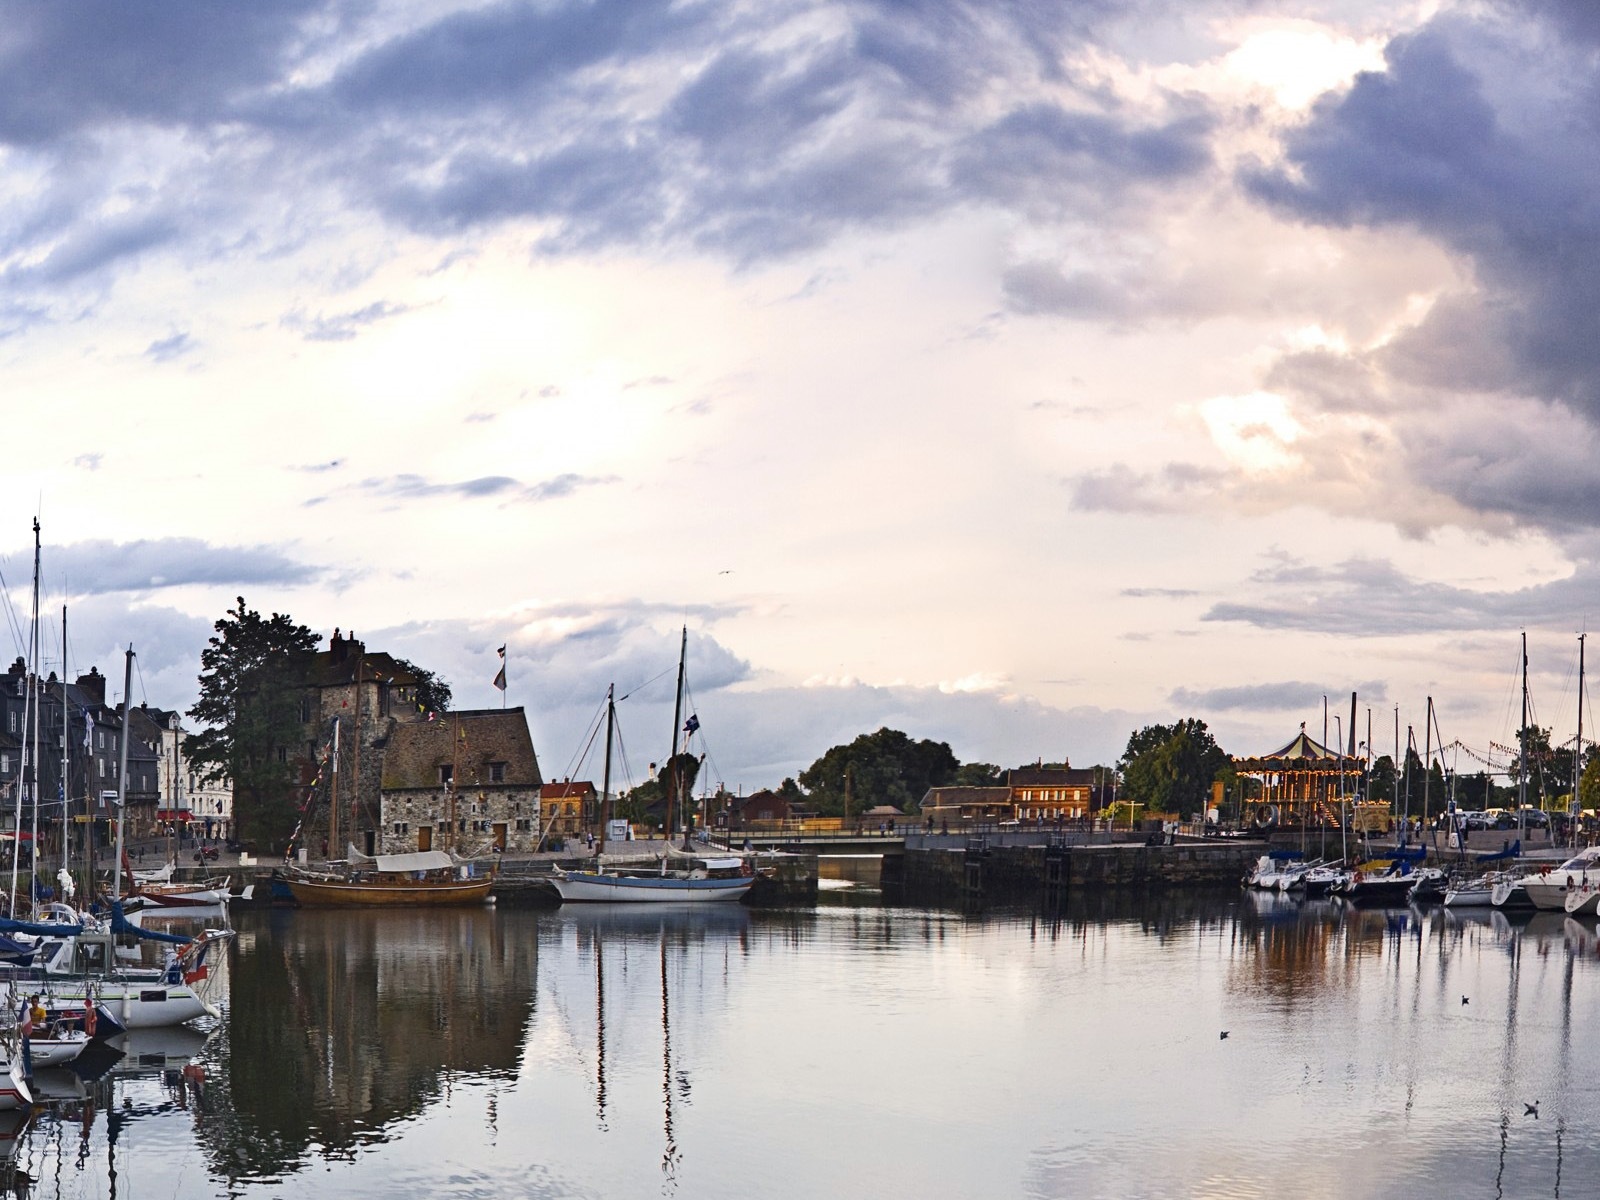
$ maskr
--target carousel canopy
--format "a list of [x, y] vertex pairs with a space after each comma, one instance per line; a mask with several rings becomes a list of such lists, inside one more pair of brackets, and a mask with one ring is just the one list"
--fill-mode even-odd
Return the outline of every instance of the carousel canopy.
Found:
[[1272, 752], [1253, 757], [1234, 760], [1235, 769], [1244, 772], [1337, 769], [1342, 757], [1338, 752], [1319, 743], [1307, 734], [1302, 723], [1300, 730], [1286, 745]]

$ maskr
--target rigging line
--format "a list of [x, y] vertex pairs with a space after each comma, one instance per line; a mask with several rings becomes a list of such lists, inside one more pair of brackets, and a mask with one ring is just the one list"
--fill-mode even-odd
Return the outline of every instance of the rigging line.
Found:
[[3, 599], [9, 625], [12, 631], [14, 641], [20, 650], [22, 639], [19, 619], [17, 618], [11, 596], [11, 588], [5, 581], [3, 572], [0, 572], [0, 595]]
[[602, 702], [596, 715], [587, 726], [586, 739], [580, 751], [569, 760], [567, 769], [562, 777], [570, 781], [581, 773], [604, 721], [605, 706]]
[[673, 673], [675, 666], [667, 669], [631, 688], [623, 695], [616, 698], [616, 702], [620, 703], [640, 691], [663, 678]]

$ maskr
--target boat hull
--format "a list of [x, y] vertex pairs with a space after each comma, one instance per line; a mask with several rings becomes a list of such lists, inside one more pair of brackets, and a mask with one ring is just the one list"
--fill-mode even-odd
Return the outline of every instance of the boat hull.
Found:
[[[219, 1010], [204, 998], [188, 983], [173, 984], [155, 981], [127, 981], [96, 979], [92, 985], [98, 1011], [106, 1014], [123, 1030], [147, 1029], [178, 1025], [203, 1016], [218, 1017]], [[55, 1003], [83, 1006], [85, 994], [84, 984], [75, 981], [51, 979], [46, 985]], [[97, 1035], [104, 1038], [109, 1031], [97, 1028]]]
[[692, 879], [673, 877], [622, 876], [578, 871], [570, 871], [554, 875], [551, 881], [565, 903], [682, 903], [737, 902], [749, 891], [754, 881], [753, 877]]
[[489, 897], [493, 881], [489, 878], [443, 882], [421, 882], [405, 884], [340, 882], [292, 879], [284, 880], [295, 900], [304, 907], [445, 906], [483, 904]]

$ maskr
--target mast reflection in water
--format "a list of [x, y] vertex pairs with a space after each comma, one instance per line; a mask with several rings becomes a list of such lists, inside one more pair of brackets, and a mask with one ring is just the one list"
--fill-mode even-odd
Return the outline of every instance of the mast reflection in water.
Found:
[[1075, 903], [1060, 917], [886, 909], [861, 903], [799, 911], [621, 909], [243, 913], [228, 959], [229, 1016], [213, 1030], [179, 1030], [38, 1083], [50, 1106], [0, 1133], [0, 1191], [58, 1196], [695, 1196], [1250, 1196], [1282, 1188], [1313, 1196], [1587, 1195], [1600, 1191], [1600, 1127], [1586, 1030], [1600, 1022], [1600, 951], [1593, 922], [1298, 904], [1272, 896], [1167, 895]]

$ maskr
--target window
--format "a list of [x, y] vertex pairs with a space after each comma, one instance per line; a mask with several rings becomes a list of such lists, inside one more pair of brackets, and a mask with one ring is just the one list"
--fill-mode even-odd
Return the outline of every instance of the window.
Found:
[[505, 765], [502, 761], [489, 764], [489, 781], [495, 783], [500, 783], [504, 782], [505, 774]]
[[303, 723], [308, 723], [313, 719], [312, 710], [312, 699], [310, 695], [303, 695], [300, 704], [300, 721]]
[[391, 698], [390, 689], [386, 686], [380, 686], [378, 689], [379, 701], [379, 714], [386, 717], [391, 714]]
[[11, 733], [15, 734], [18, 730], [18, 715], [13, 709], [9, 714], [9, 728]]
[[287, 747], [279, 746], [277, 752], [278, 761], [280, 764], [287, 763]]
[[446, 764], [438, 767], [439, 777], [439, 783], [444, 784], [452, 783], [453, 778], [453, 765]]
[[10, 758], [9, 753], [0, 753], [0, 774], [5, 774], [10, 772]]

